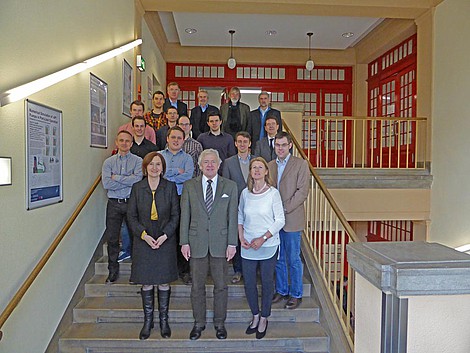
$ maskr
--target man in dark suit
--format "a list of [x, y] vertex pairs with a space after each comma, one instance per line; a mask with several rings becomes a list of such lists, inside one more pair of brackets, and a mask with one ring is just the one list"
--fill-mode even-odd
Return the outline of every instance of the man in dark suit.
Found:
[[167, 97], [163, 106], [164, 111], [168, 111], [166, 110], [171, 106], [175, 106], [173, 107], [177, 108], [178, 114], [180, 116], [184, 115], [188, 116], [187, 108], [187, 104], [183, 102], [178, 99], [180, 91], [179, 83], [175, 82], [170, 82], [167, 86]]
[[228, 267], [228, 262], [235, 256], [238, 235], [237, 209], [238, 205], [236, 184], [232, 181], [217, 175], [221, 162], [217, 151], [213, 149], [207, 149], [202, 152], [199, 159], [199, 165], [203, 175], [185, 182], [181, 199], [180, 238], [181, 251], [186, 260], [190, 260], [190, 265], [192, 278], [191, 299], [193, 314], [195, 322], [189, 336], [190, 340], [198, 340], [206, 326], [206, 297], [205, 286], [208, 273], [210, 273], [214, 283], [213, 295], [214, 299], [214, 316], [213, 320], [217, 339], [227, 339], [227, 332], [224, 325], [226, 319], [228, 291], [225, 279]]
[[[223, 165], [223, 169], [222, 176], [236, 182], [238, 191], [238, 200], [242, 191], [247, 185], [247, 180], [249, 172], [249, 167], [250, 161], [254, 156], [250, 155], [249, 150], [250, 152], [251, 139], [250, 135], [245, 131], [241, 131], [236, 134], [235, 139], [235, 143], [238, 153], [235, 155], [226, 159]], [[234, 275], [231, 280], [234, 284], [240, 282], [242, 275], [242, 263], [240, 253], [240, 243], [237, 244], [237, 252], [234, 257], [232, 263], [233, 263]]]
[[250, 112], [247, 126], [247, 130], [250, 134], [252, 138], [252, 149], [255, 149], [257, 142], [261, 139], [266, 136], [264, 128], [266, 119], [269, 116], [273, 116], [277, 119], [278, 125], [278, 132], [282, 131], [282, 124], [281, 113], [277, 110], [270, 107], [270, 101], [269, 92], [263, 91], [258, 95], [258, 99], [260, 106], [256, 109]]
[[198, 101], [199, 105], [191, 109], [190, 122], [192, 126], [192, 138], [196, 140], [200, 134], [209, 131], [209, 127], [207, 124], [207, 111], [214, 111], [218, 112], [219, 110], [218, 108], [212, 105], [208, 104], [209, 98], [208, 92], [204, 89], [200, 89], [198, 93]]
[[225, 132], [230, 134], [234, 138], [236, 133], [240, 131], [247, 131], [248, 124], [250, 112], [250, 108], [247, 104], [240, 102], [241, 96], [240, 89], [237, 87], [232, 87], [229, 92], [229, 96], [230, 98], [229, 102], [223, 104], [220, 108], [221, 118], [223, 122], [222, 130]]
[[267, 134], [267, 135], [258, 141], [254, 150], [254, 155], [257, 157], [262, 157], [268, 162], [277, 158], [274, 148], [274, 142], [275, 136], [279, 129], [278, 120], [273, 116], [267, 116], [265, 123], [264, 128]]

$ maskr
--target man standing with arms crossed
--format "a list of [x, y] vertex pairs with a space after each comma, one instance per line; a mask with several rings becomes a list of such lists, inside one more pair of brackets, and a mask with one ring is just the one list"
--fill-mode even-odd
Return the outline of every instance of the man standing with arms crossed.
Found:
[[305, 226], [305, 215], [304, 202], [308, 196], [309, 186], [309, 171], [307, 162], [297, 157], [291, 155], [289, 151], [292, 147], [292, 139], [288, 133], [284, 132], [280, 132], [275, 136], [274, 147], [278, 159], [269, 162], [268, 167], [274, 182], [280, 193], [284, 208], [285, 218], [285, 224], [283, 228], [280, 232], [280, 249], [279, 258], [276, 265], [276, 292], [273, 298], [273, 304], [287, 299], [285, 306], [286, 309], [294, 309], [298, 307], [302, 301], [303, 289], [303, 268], [300, 256], [301, 236], [301, 232]]
[[106, 159], [103, 164], [102, 171], [102, 182], [104, 187], [107, 191], [108, 200], [106, 214], [106, 227], [104, 235], [107, 240], [108, 260], [108, 267], [109, 275], [105, 283], [113, 283], [119, 278], [119, 265], [118, 261], [119, 247], [119, 236], [122, 222], [126, 220], [127, 208], [127, 203], [129, 199], [132, 185], [142, 179], [142, 159], [129, 151], [132, 145], [132, 135], [126, 131], [121, 131], [117, 134], [116, 141], [118, 148], [118, 153]]
[[207, 276], [209, 272], [214, 282], [214, 316], [213, 320], [217, 339], [227, 339], [227, 332], [224, 325], [227, 313], [228, 288], [225, 279], [227, 275], [228, 263], [235, 255], [238, 235], [237, 230], [237, 213], [238, 201], [236, 184], [232, 181], [218, 175], [218, 170], [221, 162], [217, 150], [209, 149], [202, 152], [199, 159], [199, 164], [203, 175], [187, 181], [184, 185], [181, 201], [180, 241], [182, 254], [190, 263], [192, 279], [191, 300], [194, 319], [194, 325], [188, 337], [192, 340], [198, 340], [206, 326], [206, 294], [205, 287]]

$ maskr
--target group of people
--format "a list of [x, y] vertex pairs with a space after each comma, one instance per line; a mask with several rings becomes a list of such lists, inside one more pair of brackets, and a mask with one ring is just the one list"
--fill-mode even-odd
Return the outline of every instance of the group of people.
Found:
[[[160, 333], [163, 338], [171, 337], [168, 314], [171, 292], [170, 283], [181, 277], [184, 283], [191, 285], [191, 300], [194, 322], [189, 338], [193, 341], [199, 339], [206, 327], [206, 281], [209, 274], [213, 280], [214, 313], [213, 322], [217, 339], [228, 338], [225, 326], [228, 295], [227, 279], [229, 262], [232, 261], [234, 272], [231, 282], [236, 284], [243, 278], [247, 300], [253, 317], [246, 330], [246, 334], [255, 334], [259, 340], [266, 335], [272, 303], [284, 302], [285, 309], [296, 309], [302, 300], [302, 265], [300, 257], [300, 237], [305, 221], [304, 203], [309, 189], [309, 174], [307, 162], [290, 154], [293, 139], [286, 133], [281, 131], [281, 117], [279, 111], [269, 108], [269, 94], [263, 91], [259, 96], [260, 107], [251, 112], [246, 104], [240, 102], [240, 91], [236, 86], [230, 90], [230, 101], [217, 108], [208, 104], [208, 91], [201, 90], [198, 94], [199, 105], [192, 109], [188, 118], [186, 105], [178, 100], [179, 86], [173, 82], [167, 86], [167, 99], [161, 91], [154, 92], [152, 110], [144, 114], [144, 104], [135, 100], [130, 107], [131, 122], [120, 127], [116, 139], [117, 153], [105, 160], [102, 170], [102, 181], [108, 197], [105, 236], [108, 246], [108, 285], [119, 279], [119, 262], [132, 257], [130, 282], [143, 285], [140, 290], [145, 321], [138, 338], [147, 340], [154, 325], [155, 285], [157, 290]], [[258, 299], [257, 277], [259, 272], [261, 279], [261, 306]], [[120, 234], [122, 238], [122, 250], [119, 243]]]

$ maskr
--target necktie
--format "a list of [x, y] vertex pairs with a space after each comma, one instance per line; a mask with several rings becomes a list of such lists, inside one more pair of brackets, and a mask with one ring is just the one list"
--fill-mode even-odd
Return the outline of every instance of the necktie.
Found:
[[269, 146], [272, 153], [273, 150], [273, 138], [269, 138]]
[[206, 191], [205, 202], [208, 213], [210, 213], [213, 205], [213, 192], [211, 184], [212, 184], [212, 180], [207, 180], [207, 186]]
[[152, 199], [151, 214], [151, 220], [158, 220], [158, 213], [156, 208], [155, 197], [155, 191], [152, 191], [152, 195], [153, 201]]

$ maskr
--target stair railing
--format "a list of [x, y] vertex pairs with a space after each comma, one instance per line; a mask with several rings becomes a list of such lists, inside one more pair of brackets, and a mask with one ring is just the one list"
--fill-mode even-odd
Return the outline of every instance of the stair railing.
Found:
[[0, 341], [4, 335], [1, 329], [5, 323], [40, 273], [58, 246], [67, 233], [82, 210], [101, 181], [101, 173], [96, 179], [86, 194], [82, 199], [72, 214], [40, 260], [6, 307], [0, 316]]
[[311, 175], [309, 195], [306, 201], [306, 223], [304, 233], [308, 247], [318, 268], [329, 298], [352, 351], [354, 346], [354, 310], [353, 306], [354, 284], [354, 277], [351, 269], [346, 260], [346, 244], [359, 241], [357, 236], [316, 171], [299, 143], [285, 122], [283, 122], [284, 129], [291, 135], [294, 145], [293, 154], [308, 161]]

